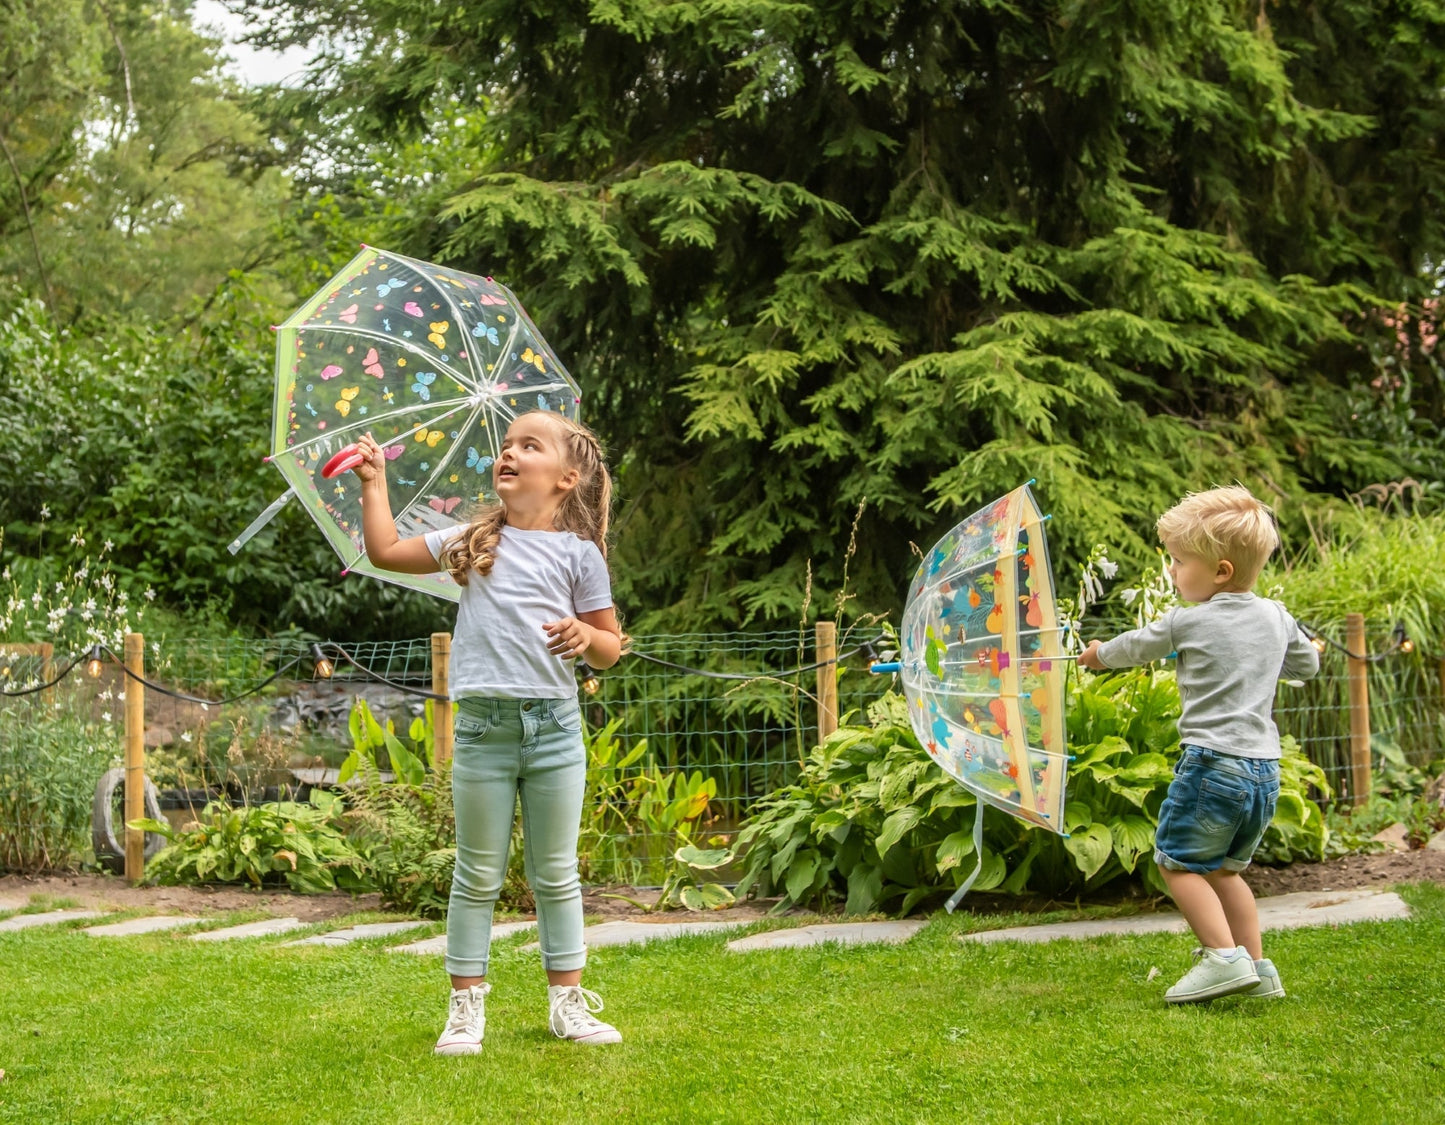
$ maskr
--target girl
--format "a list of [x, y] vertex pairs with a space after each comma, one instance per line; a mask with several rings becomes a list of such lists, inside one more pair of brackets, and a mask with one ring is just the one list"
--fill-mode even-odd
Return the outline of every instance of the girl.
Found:
[[535, 411], [520, 415], [509, 428], [492, 472], [499, 503], [482, 511], [470, 524], [400, 541], [388, 502], [384, 453], [369, 434], [357, 444], [365, 461], [355, 470], [363, 482], [363, 528], [367, 555], [378, 566], [408, 574], [447, 569], [462, 587], [452, 653], [452, 693], [458, 700], [453, 768], [457, 853], [448, 914], [446, 967], [452, 982], [449, 1016], [434, 1051], [444, 1055], [476, 1054], [483, 1038], [491, 921], [507, 865], [514, 811], [520, 793], [526, 874], [535, 896], [543, 964], [547, 974], [551, 1030], [559, 1037], [585, 1043], [619, 1043], [618, 1030], [596, 1018], [603, 1001], [579, 983], [586, 954], [576, 845], [587, 769], [572, 658], [603, 670], [618, 661], [621, 645], [605, 559], [611, 483], [598, 440], [589, 429], [553, 412]]

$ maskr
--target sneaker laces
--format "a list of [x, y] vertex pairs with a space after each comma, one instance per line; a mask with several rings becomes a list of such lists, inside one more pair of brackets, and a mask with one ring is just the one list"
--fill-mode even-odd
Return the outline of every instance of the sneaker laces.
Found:
[[485, 986], [472, 986], [465, 990], [454, 991], [451, 1000], [451, 1006], [445, 1030], [447, 1032], [460, 1031], [468, 1028], [477, 1020], [479, 1004], [486, 995]]
[[575, 984], [554, 997], [552, 1004], [552, 1013], [554, 1017], [560, 1012], [564, 1020], [571, 1020], [579, 1023], [588, 1029], [602, 1026], [602, 1021], [595, 1018], [595, 1014], [604, 1010], [604, 1004], [599, 994]]

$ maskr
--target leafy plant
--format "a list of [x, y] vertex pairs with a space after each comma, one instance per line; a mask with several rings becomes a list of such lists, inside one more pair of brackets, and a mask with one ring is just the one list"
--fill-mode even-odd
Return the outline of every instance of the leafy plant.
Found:
[[147, 864], [147, 878], [162, 884], [195, 883], [249, 883], [255, 887], [283, 881], [297, 892], [317, 893], [335, 890], [368, 891], [374, 888], [367, 859], [352, 846], [337, 823], [344, 809], [340, 797], [317, 789], [306, 804], [282, 801], [234, 808], [224, 800], [207, 803], [197, 821], [178, 831], [165, 822], [143, 817], [129, 826], [164, 835], [170, 843]]
[[73, 868], [89, 855], [92, 806], [97, 780], [116, 762], [119, 745], [112, 725], [88, 718], [88, 699], [74, 698], [63, 684], [58, 695], [65, 702], [56, 708], [38, 694], [0, 702], [0, 871], [29, 873]]
[[[913, 735], [904, 699], [891, 693], [870, 706], [867, 726], [842, 727], [809, 755], [798, 781], [761, 800], [738, 835], [737, 850], [746, 854], [738, 895], [782, 895], [778, 908], [842, 904], [846, 913], [862, 913], [888, 906], [905, 915], [926, 898], [957, 885], [977, 861], [972, 836], [975, 798], [936, 768]], [[993, 810], [986, 810], [981, 872], [973, 888], [1016, 894], [1028, 890], [1058, 895], [1094, 890], [1123, 877], [1135, 877], [1161, 895], [1166, 890], [1151, 856], [1157, 819], [1178, 753], [1178, 691], [1172, 672], [1143, 669], [1084, 679], [1072, 697], [1068, 723], [1075, 759], [1070, 765], [1065, 837], [1035, 828]], [[1323, 775], [1286, 739], [1280, 808], [1265, 844], [1273, 857], [1321, 856], [1326, 837], [1323, 814], [1307, 794], [1310, 786], [1323, 786]]]
[[408, 750], [396, 736], [393, 720], [388, 719], [384, 727], [378, 723], [366, 701], [358, 696], [354, 703], [349, 717], [348, 728], [353, 741], [353, 749], [340, 768], [337, 782], [344, 785], [364, 769], [378, 776], [383, 768], [380, 756], [383, 751], [390, 767], [400, 781], [418, 787], [423, 783], [427, 767], [431, 765], [434, 743], [430, 722], [419, 718], [413, 720], [409, 732], [414, 744], [414, 750]]

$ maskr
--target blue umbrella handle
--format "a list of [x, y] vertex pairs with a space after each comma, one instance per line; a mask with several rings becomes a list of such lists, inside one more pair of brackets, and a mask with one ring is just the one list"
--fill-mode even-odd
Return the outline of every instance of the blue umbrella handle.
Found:
[[901, 662], [881, 662], [871, 664], [869, 669], [870, 673], [879, 675], [896, 673], [900, 671], [902, 666]]

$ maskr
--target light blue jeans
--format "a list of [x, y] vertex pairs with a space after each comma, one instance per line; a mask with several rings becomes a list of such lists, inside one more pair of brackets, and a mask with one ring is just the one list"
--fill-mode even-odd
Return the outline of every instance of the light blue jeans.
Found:
[[539, 940], [544, 968], [561, 971], [582, 969], [586, 958], [577, 847], [586, 776], [586, 755], [581, 733], [581, 715], [577, 699], [515, 699], [468, 697], [460, 699], [455, 728], [452, 781], [455, 811], [457, 855], [449, 903], [445, 968], [452, 976], [485, 976], [488, 966], [493, 911], [504, 881], [517, 801], [521, 802], [525, 873], [536, 902]]

